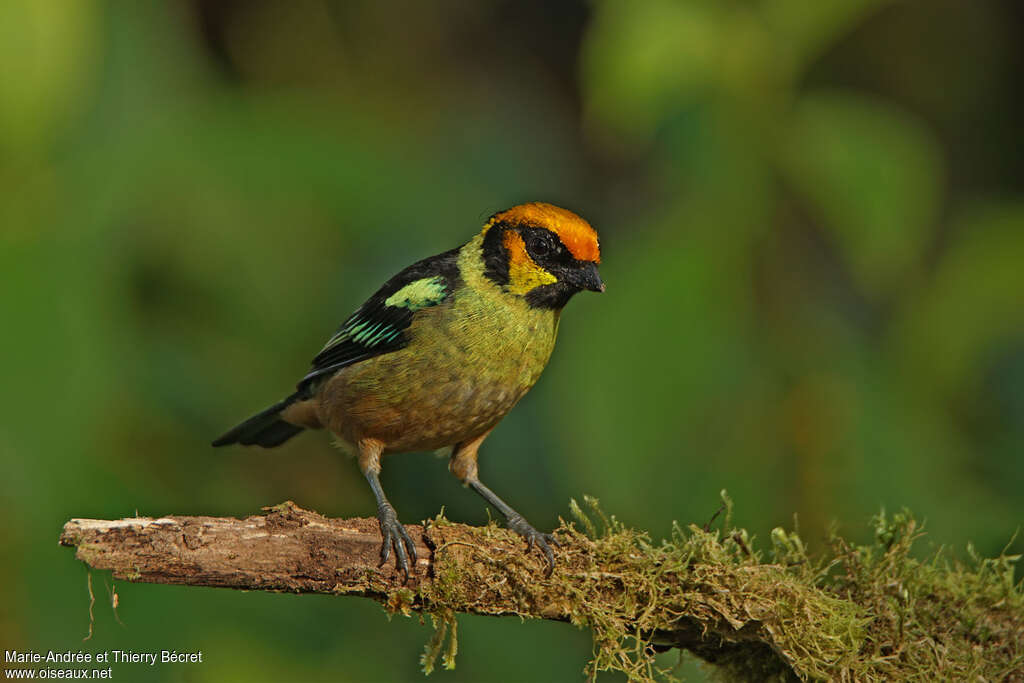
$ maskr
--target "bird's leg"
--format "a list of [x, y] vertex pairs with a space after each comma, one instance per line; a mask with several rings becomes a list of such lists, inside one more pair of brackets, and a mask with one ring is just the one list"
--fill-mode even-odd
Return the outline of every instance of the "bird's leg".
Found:
[[561, 546], [552, 534], [541, 533], [528, 523], [524, 517], [505, 502], [478, 479], [477, 452], [480, 445], [487, 435], [485, 434], [471, 441], [458, 445], [452, 455], [449, 468], [458, 478], [475, 491], [503, 515], [509, 528], [524, 537], [527, 543], [528, 550], [532, 550], [535, 544], [544, 553], [548, 566], [546, 574], [550, 576], [554, 567], [554, 556], [551, 545]]
[[528, 550], [532, 550], [535, 543], [546, 557], [548, 567], [545, 575], [550, 576], [554, 567], [554, 556], [551, 545], [560, 546], [556, 538], [551, 534], [539, 532], [520, 514], [513, 509], [478, 479], [465, 482], [475, 491], [500, 512], [506, 518], [507, 526], [512, 530], [524, 537], [527, 542]]
[[380, 455], [383, 450], [383, 445], [375, 441], [364, 440], [359, 443], [359, 462], [377, 501], [379, 523], [383, 540], [381, 550], [381, 566], [388, 562], [393, 546], [396, 556], [396, 565], [404, 573], [406, 582], [410, 574], [410, 559], [414, 567], [417, 560], [417, 556], [414, 543], [403, 525], [399, 522], [396, 511], [387, 499], [379, 482], [380, 462]]

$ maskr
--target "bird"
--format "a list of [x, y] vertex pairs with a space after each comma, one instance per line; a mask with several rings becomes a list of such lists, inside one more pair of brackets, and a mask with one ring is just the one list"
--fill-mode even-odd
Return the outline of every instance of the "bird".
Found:
[[574, 295], [584, 290], [602, 292], [606, 289], [599, 272], [601, 253], [597, 231], [575, 212], [547, 203], [533, 201], [490, 215], [480, 232], [460, 246], [419, 261], [393, 276], [340, 325], [312, 361], [311, 367], [290, 395], [235, 426], [211, 443], [215, 447], [237, 444], [275, 448], [304, 430], [325, 428], [333, 434], [339, 447], [355, 456], [376, 500], [382, 543], [380, 554], [381, 567], [389, 561], [393, 547], [396, 565], [407, 580], [418, 559], [413, 542], [380, 485], [381, 457], [393, 453], [450, 450], [449, 470], [504, 516], [507, 526], [525, 539], [529, 553], [536, 545], [546, 558], [548, 576], [553, 571], [555, 536], [537, 530], [479, 479], [477, 450], [499, 422], [537, 382], [554, 349], [562, 309]]

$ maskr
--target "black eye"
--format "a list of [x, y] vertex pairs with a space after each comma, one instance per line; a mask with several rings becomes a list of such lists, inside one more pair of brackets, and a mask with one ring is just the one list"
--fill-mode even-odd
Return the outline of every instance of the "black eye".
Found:
[[550, 250], [549, 244], [543, 239], [538, 237], [535, 237], [530, 239], [528, 246], [530, 251], [533, 256], [542, 257], [548, 254]]

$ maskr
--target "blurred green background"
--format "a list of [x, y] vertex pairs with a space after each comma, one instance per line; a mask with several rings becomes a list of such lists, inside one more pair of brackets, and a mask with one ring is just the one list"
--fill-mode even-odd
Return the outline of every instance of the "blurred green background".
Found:
[[[90, 642], [86, 570], [55, 542], [65, 519], [177, 513], [247, 515], [288, 498], [332, 516], [370, 516], [375, 505], [357, 467], [314, 433], [274, 450], [211, 450], [210, 438], [287, 392], [335, 326], [401, 266], [468, 240], [488, 214], [522, 201], [547, 200], [581, 212], [601, 233], [607, 294], [578, 296], [564, 314], [559, 347], [538, 386], [491, 436], [481, 456], [482, 477], [542, 530], [555, 526], [570, 498], [589, 493], [626, 523], [664, 536], [673, 520], [703, 522], [716, 510], [723, 487], [737, 500], [737, 521], [761, 537], [798, 514], [801, 530], [813, 545], [831, 520], [859, 539], [872, 512], [908, 506], [926, 521], [931, 543], [998, 554], [1024, 519], [1024, 187], [1024, 4], [1005, 1], [749, 0], [354, 2], [130, 2], [5, 0], [0, 6], [0, 320], [5, 389], [0, 396], [0, 495], [8, 516], [0, 528], [0, 640], [4, 649], [203, 649], [203, 666], [114, 667], [115, 681], [421, 681], [417, 658], [431, 630], [364, 600], [118, 584], [120, 625], [109, 606], [109, 576], [94, 573], [96, 631]], [[433, 675], [443, 681], [579, 680], [590, 636], [567, 625], [461, 617], [458, 670]], [[485, 506], [429, 454], [388, 458], [383, 483], [404, 522], [436, 515], [473, 523], [487, 521]]]

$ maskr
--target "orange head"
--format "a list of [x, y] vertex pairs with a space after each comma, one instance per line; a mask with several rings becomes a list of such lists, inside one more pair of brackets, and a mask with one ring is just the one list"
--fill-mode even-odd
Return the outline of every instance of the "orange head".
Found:
[[588, 222], [571, 211], [550, 204], [537, 202], [519, 205], [493, 215], [483, 227], [483, 251], [485, 274], [508, 292], [524, 296], [532, 306], [560, 309], [579, 290], [605, 291], [597, 267], [600, 263], [600, 249], [598, 235]]

